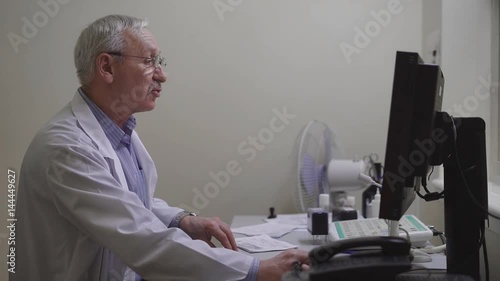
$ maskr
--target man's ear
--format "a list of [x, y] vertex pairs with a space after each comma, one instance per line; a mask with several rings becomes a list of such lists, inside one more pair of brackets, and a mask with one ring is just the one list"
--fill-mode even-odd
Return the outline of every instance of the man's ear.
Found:
[[96, 69], [95, 75], [101, 77], [102, 80], [106, 83], [112, 83], [114, 79], [114, 70], [112, 66], [112, 61], [113, 63], [114, 59], [111, 54], [103, 53], [102, 53], [97, 56], [96, 61], [95, 69]]

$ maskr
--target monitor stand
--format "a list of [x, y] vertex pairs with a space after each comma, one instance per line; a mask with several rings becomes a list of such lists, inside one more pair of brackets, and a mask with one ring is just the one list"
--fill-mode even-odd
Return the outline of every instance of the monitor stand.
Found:
[[485, 122], [480, 118], [452, 118], [444, 112], [439, 112], [435, 120], [442, 123], [434, 130], [444, 130], [446, 140], [441, 144], [437, 144], [436, 150], [438, 157], [444, 166], [444, 201], [445, 209], [444, 213], [445, 225], [447, 268], [448, 273], [468, 275], [474, 279], [480, 281], [480, 248], [484, 237], [485, 221], [488, 217], [487, 211], [488, 205], [485, 129]]

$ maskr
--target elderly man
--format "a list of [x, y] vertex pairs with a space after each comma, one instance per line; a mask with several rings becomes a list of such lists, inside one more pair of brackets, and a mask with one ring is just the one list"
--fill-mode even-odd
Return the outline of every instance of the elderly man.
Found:
[[[166, 65], [154, 37], [146, 28], [148, 22], [128, 16], [112, 15], [97, 20], [82, 31], [75, 48], [74, 59], [81, 86], [70, 103], [53, 117], [37, 134], [27, 150], [20, 173], [17, 213], [16, 238], [16, 272], [10, 275], [11, 281], [46, 281], [191, 280], [281, 280], [282, 273], [291, 270], [293, 262], [308, 263], [306, 252], [296, 250], [286, 251], [271, 259], [260, 261], [238, 252], [234, 237], [228, 225], [216, 218], [202, 218], [178, 208], [168, 206], [164, 201], [153, 197], [157, 180], [156, 168], [151, 158], [134, 130], [136, 123], [133, 113], [152, 110], [166, 80], [162, 67]], [[209, 241], [215, 237], [225, 248], [217, 248]]]

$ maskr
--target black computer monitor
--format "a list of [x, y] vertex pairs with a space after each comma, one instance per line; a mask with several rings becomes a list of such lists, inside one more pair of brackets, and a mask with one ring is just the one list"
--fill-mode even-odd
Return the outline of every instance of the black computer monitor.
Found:
[[485, 123], [480, 117], [453, 117], [441, 110], [444, 81], [443, 75], [438, 65], [424, 63], [418, 53], [404, 52], [397, 52], [396, 57], [386, 150], [379, 217], [390, 220], [389, 227], [389, 235], [398, 235], [398, 221], [410, 206], [415, 197], [415, 188], [420, 181], [425, 182], [430, 165], [444, 165], [444, 191], [435, 196], [431, 193], [425, 194], [424, 199], [435, 200], [444, 197], [444, 214], [446, 239], [447, 273], [470, 275], [475, 280], [480, 281], [480, 267], [479, 246], [485, 242], [485, 221], [488, 217], [488, 200], [486, 158]]
[[416, 178], [428, 176], [429, 160], [436, 147], [437, 132], [433, 131], [436, 113], [441, 110], [444, 82], [444, 77], [438, 65], [424, 63], [418, 53], [398, 51], [396, 55], [392, 95], [385, 158], [379, 217], [395, 221], [399, 220], [409, 208], [415, 197]]

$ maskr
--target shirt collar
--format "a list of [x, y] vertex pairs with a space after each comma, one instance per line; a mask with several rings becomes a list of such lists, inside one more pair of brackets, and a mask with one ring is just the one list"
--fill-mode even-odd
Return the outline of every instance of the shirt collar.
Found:
[[129, 148], [131, 139], [131, 135], [137, 124], [134, 116], [132, 115], [126, 120], [122, 129], [105, 114], [84, 92], [81, 86], [78, 90], [80, 95], [85, 101], [96, 118], [113, 147], [115, 149], [117, 149], [121, 142]]

